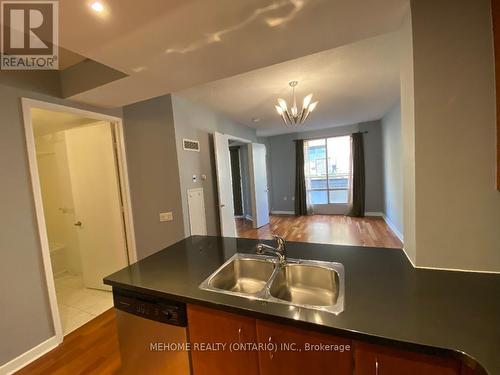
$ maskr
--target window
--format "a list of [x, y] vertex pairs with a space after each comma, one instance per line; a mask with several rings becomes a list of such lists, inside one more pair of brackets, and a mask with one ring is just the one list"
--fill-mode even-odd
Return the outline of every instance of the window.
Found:
[[305, 141], [305, 164], [306, 186], [310, 203], [314, 205], [327, 204], [347, 204], [349, 200], [350, 179], [351, 167], [351, 143], [350, 136], [335, 137]]

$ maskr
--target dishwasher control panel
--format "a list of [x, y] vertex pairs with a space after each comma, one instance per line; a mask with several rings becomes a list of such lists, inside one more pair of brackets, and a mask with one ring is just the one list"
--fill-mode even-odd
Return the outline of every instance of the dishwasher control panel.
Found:
[[114, 288], [113, 293], [114, 307], [122, 311], [151, 320], [183, 327], [187, 325], [186, 307], [183, 303], [149, 295]]

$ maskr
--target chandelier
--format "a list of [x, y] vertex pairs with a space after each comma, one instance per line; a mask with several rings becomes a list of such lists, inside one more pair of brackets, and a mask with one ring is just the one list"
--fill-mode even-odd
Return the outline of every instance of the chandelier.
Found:
[[286, 101], [284, 99], [280, 98], [277, 99], [279, 105], [275, 105], [276, 110], [281, 117], [287, 127], [300, 125], [303, 124], [308, 117], [311, 112], [317, 107], [318, 101], [311, 103], [312, 98], [312, 94], [307, 95], [303, 100], [302, 108], [299, 112], [297, 105], [295, 90], [295, 88], [298, 84], [298, 81], [292, 81], [288, 83], [292, 89], [292, 99], [293, 103], [289, 111]]

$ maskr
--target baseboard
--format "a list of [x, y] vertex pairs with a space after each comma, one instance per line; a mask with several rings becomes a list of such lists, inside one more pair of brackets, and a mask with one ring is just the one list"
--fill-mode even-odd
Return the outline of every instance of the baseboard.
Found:
[[383, 218], [386, 223], [396, 236], [402, 243], [404, 243], [404, 239], [403, 235], [397, 228], [393, 222], [384, 214], [383, 213]]
[[[293, 211], [288, 211], [274, 210], [270, 212], [270, 214], [281, 215], [295, 215], [295, 212]], [[374, 217], [384, 217], [384, 214], [381, 212], [365, 212], [365, 216]], [[331, 214], [334, 215], [344, 215], [339, 213], [340, 214]]]
[[42, 356], [55, 348], [60, 344], [56, 336], [54, 336], [43, 342], [31, 349], [17, 357], [1, 366], [0, 367], [0, 373], [9, 375], [14, 373]]
[[276, 215], [295, 215], [295, 212], [293, 211], [286, 211], [274, 210], [276, 211], [272, 211], [269, 213]]
[[245, 215], [245, 219], [253, 222], [254, 220], [254, 218], [253, 217], [249, 215]]

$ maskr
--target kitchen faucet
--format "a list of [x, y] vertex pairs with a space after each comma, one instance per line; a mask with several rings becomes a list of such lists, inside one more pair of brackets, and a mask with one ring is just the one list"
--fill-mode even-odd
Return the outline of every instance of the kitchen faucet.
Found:
[[261, 255], [266, 254], [272, 254], [277, 256], [280, 265], [286, 264], [286, 257], [285, 240], [281, 237], [273, 234], [273, 238], [277, 241], [277, 247], [275, 248], [271, 246], [261, 243], [257, 245], [256, 253]]

